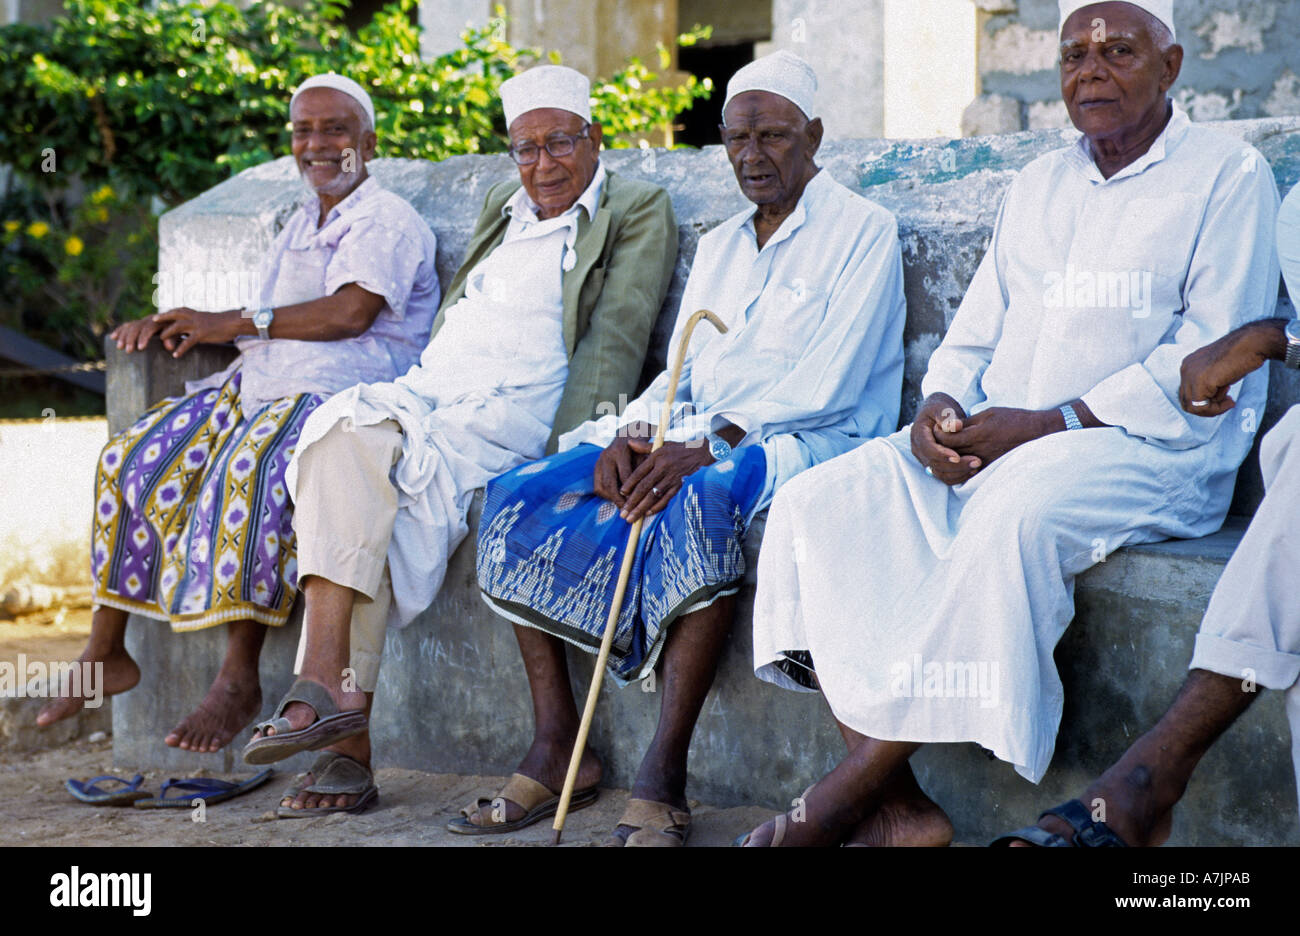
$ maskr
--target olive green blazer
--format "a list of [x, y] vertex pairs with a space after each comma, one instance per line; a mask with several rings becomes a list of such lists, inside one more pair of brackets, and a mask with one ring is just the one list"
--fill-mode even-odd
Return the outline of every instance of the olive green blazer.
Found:
[[[617, 406], [620, 394], [634, 395], [651, 334], [671, 281], [678, 249], [677, 225], [668, 194], [658, 186], [620, 176], [608, 171], [594, 219], [580, 211], [575, 247], [577, 264], [563, 275], [563, 336], [569, 359], [569, 373], [546, 450], [549, 455], [557, 450], [559, 435], [611, 409], [596, 410], [599, 403]], [[434, 335], [444, 322], [446, 310], [464, 296], [467, 274], [503, 241], [510, 220], [501, 209], [520, 187], [518, 179], [493, 185], [488, 194], [462, 264], [450, 283], [433, 326]]]

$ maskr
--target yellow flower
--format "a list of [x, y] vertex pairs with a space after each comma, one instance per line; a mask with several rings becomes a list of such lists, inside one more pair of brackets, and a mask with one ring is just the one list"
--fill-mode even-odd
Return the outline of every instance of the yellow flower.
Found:
[[109, 215], [107, 208], [99, 207], [95, 213], [95, 220], [100, 223], [107, 222]]
[[27, 234], [32, 237], [38, 239], [42, 238], [48, 233], [50, 229], [48, 224], [44, 222], [38, 221], [31, 224], [27, 229]]
[[64, 248], [66, 253], [71, 256], [78, 256], [84, 251], [84, 245], [81, 239], [75, 236], [70, 236], [65, 242]]
[[14, 233], [22, 227], [22, 222], [19, 220], [8, 220], [4, 222], [4, 230], [8, 233]]
[[90, 200], [95, 204], [99, 204], [114, 197], [115, 193], [111, 185], [105, 184], [93, 193]]

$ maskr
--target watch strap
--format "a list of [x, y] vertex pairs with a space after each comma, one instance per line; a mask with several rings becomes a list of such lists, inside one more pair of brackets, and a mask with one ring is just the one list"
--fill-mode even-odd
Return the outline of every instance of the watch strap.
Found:
[[1284, 366], [1293, 369], [1300, 369], [1300, 340], [1295, 339], [1288, 337], [1287, 348], [1284, 360]]
[[1064, 418], [1067, 431], [1080, 429], [1084, 428], [1076, 412], [1071, 404], [1065, 404], [1059, 408]]

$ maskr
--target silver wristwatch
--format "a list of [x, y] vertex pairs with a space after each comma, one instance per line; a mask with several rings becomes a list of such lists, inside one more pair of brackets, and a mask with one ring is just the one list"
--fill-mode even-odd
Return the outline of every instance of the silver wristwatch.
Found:
[[715, 461], [720, 462], [728, 458], [732, 455], [733, 449], [731, 445], [724, 439], [716, 433], [711, 432], [706, 436], [709, 446], [709, 451]]
[[274, 313], [272, 307], [264, 307], [257, 310], [252, 316], [253, 323], [257, 329], [259, 337], [264, 340], [269, 340], [269, 328], [272, 323], [274, 317]]
[[1083, 426], [1076, 412], [1071, 404], [1065, 404], [1059, 408], [1064, 418], [1067, 431], [1072, 430], [1082, 429]]
[[1284, 364], [1287, 368], [1300, 369], [1300, 319], [1294, 319], [1288, 323], [1285, 329], [1285, 335], [1287, 342], [1287, 347]]

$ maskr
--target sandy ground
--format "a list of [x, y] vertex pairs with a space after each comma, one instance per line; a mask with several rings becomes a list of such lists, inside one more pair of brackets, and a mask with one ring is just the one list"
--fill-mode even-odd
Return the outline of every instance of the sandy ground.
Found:
[[75, 660], [86, 643], [90, 631], [91, 608], [63, 609], [59, 608], [23, 615], [13, 619], [0, 618], [0, 662], [16, 663], [20, 651], [30, 660], [50, 661]]
[[[124, 773], [112, 767], [111, 740], [92, 743], [81, 739], [42, 753], [4, 754], [0, 761], [0, 826], [5, 844], [46, 846], [221, 845], [231, 846], [428, 845], [472, 847], [549, 845], [552, 833], [549, 819], [514, 834], [470, 837], [447, 833], [445, 826], [472, 797], [494, 794], [506, 778], [430, 774], [412, 770], [379, 769], [376, 779], [381, 792], [378, 804], [359, 816], [340, 814], [297, 820], [276, 820], [274, 809], [291, 776], [279, 773], [257, 791], [207, 808], [202, 821], [196, 821], [192, 809], [158, 810], [88, 806], [75, 801], [62, 786], [65, 779]], [[723, 846], [772, 815], [768, 810], [755, 807], [720, 809], [692, 803], [693, 825], [689, 846]], [[564, 846], [605, 846], [627, 799], [626, 791], [604, 789], [597, 804], [570, 814], [564, 837]], [[144, 789], [156, 792], [167, 775], [159, 771], [146, 772]], [[246, 779], [251, 771], [224, 779]]]
[[[206, 808], [202, 821], [195, 821], [192, 809], [158, 810], [87, 806], [73, 799], [64, 788], [65, 779], [129, 773], [113, 767], [111, 738], [94, 742], [81, 738], [41, 752], [0, 752], [0, 823], [5, 844], [58, 845], [221, 845], [244, 846], [305, 845], [361, 845], [530, 846], [549, 844], [552, 833], [549, 819], [512, 835], [462, 836], [447, 832], [444, 825], [473, 797], [494, 795], [506, 778], [439, 774], [382, 767], [375, 778], [380, 790], [379, 803], [360, 815], [336, 814], [306, 819], [276, 820], [274, 809], [294, 774], [279, 772], [263, 786], [241, 797]], [[19, 651], [36, 660], [73, 660], [79, 655], [89, 633], [90, 609], [51, 610], [0, 622], [0, 661], [16, 662]], [[694, 803], [690, 846], [720, 846], [771, 817], [768, 810], [756, 807], [721, 809]], [[564, 845], [605, 845], [626, 803], [627, 791], [605, 789], [596, 804], [571, 814], [566, 824]], [[156, 793], [171, 773], [149, 770], [143, 788]], [[251, 769], [222, 779], [245, 779], [257, 772]]]

